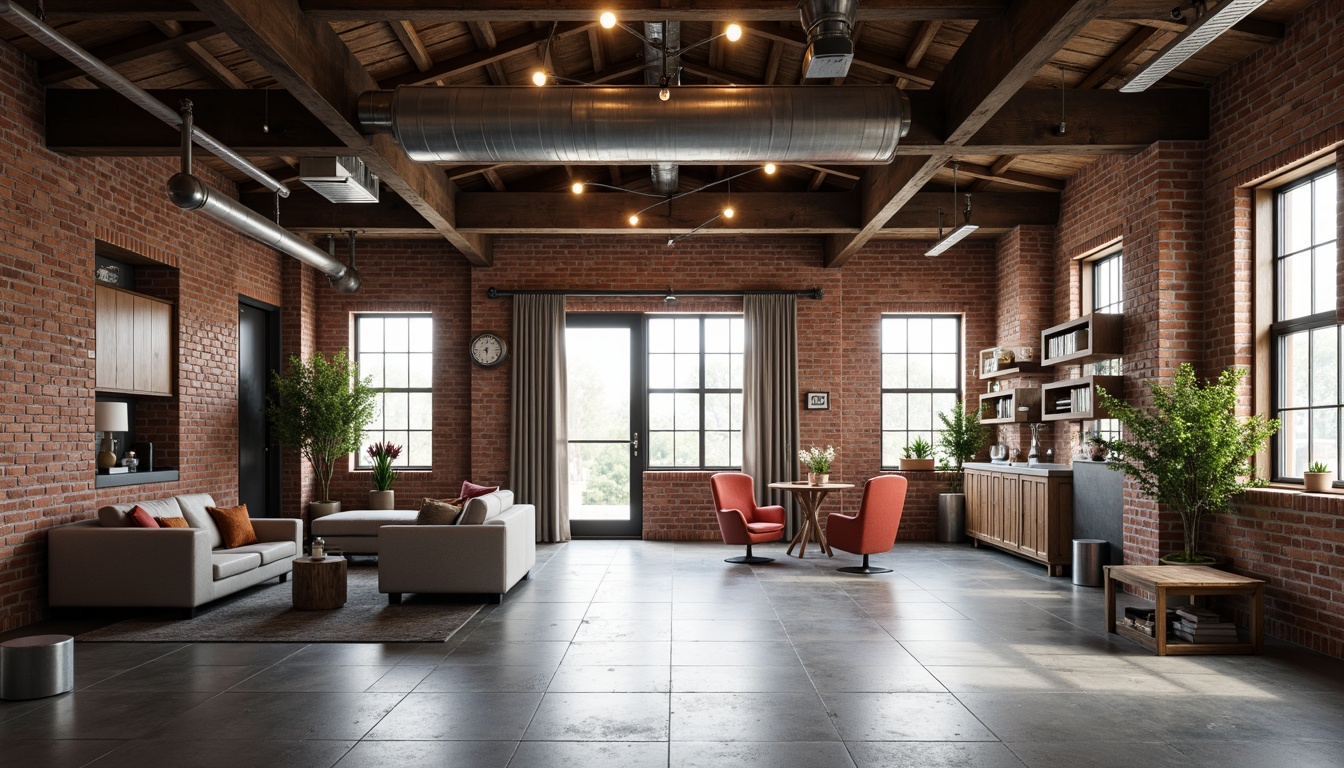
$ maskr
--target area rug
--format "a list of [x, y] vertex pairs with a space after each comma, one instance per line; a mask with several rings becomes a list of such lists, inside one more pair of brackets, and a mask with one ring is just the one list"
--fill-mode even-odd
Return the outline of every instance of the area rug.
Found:
[[377, 567], [351, 565], [347, 580], [347, 602], [342, 608], [328, 611], [300, 611], [292, 608], [292, 580], [282, 584], [271, 581], [202, 606], [194, 619], [177, 618], [169, 612], [160, 612], [122, 621], [78, 636], [78, 641], [117, 642], [444, 642], [465, 624], [483, 607], [481, 603], [465, 602], [460, 596], [407, 595], [402, 605], [388, 605], [387, 596], [377, 591]]

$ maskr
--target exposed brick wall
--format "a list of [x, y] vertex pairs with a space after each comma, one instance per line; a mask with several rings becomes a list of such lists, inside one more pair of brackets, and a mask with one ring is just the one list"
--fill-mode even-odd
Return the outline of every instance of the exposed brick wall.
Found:
[[[240, 293], [279, 304], [280, 256], [202, 218], [172, 207], [162, 190], [177, 163], [167, 159], [84, 159], [59, 156], [44, 149], [42, 94], [33, 64], [7, 45], [0, 45], [0, 141], [5, 171], [0, 181], [0, 414], [0, 632], [35, 621], [45, 610], [46, 558], [45, 532], [52, 526], [89, 518], [104, 503], [190, 492], [211, 492], [223, 504], [237, 499], [237, 306]], [[147, 427], [177, 432], [179, 482], [94, 490], [94, 259], [97, 239], [176, 269], [177, 341], [175, 414], [155, 416], [155, 405], [143, 409]], [[232, 185], [216, 173], [197, 169], [213, 187], [232, 193]], [[146, 284], [150, 291], [163, 288], [152, 277]]]

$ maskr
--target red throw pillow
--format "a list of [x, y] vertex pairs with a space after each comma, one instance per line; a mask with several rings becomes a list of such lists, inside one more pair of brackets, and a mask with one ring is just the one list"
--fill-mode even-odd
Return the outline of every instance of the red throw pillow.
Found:
[[499, 486], [490, 487], [475, 484], [469, 481], [464, 481], [460, 493], [459, 499], [454, 502], [456, 504], [463, 503], [469, 499], [495, 492], [499, 490]]
[[149, 528], [157, 529], [161, 527], [156, 521], [154, 517], [142, 506], [137, 504], [133, 508], [128, 516], [136, 527]]

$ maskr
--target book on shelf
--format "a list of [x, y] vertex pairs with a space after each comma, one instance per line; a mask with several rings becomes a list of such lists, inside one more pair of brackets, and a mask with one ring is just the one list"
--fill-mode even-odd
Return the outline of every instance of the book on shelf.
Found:
[[1222, 618], [1220, 614], [1208, 609], [1191, 605], [1187, 605], [1176, 609], [1178, 616], [1187, 621], [1194, 623], [1205, 623], [1203, 622], [1215, 623], [1222, 622]]
[[1238, 643], [1239, 639], [1235, 634], [1231, 635], [1215, 635], [1193, 634], [1181, 629], [1177, 629], [1174, 634], [1179, 638], [1188, 642], [1203, 644], [1231, 644]]

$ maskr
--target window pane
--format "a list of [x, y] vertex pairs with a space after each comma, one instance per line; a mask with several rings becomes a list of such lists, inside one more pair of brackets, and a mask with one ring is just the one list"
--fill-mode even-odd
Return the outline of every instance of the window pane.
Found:
[[724, 389], [729, 388], [731, 382], [730, 365], [730, 354], [705, 354], [705, 388], [710, 389]]
[[1300, 476], [1308, 464], [1308, 411], [1302, 410], [1281, 414], [1282, 426], [1280, 434], [1280, 443], [1282, 447], [1282, 474], [1289, 477]]
[[414, 317], [409, 320], [410, 352], [433, 352], [432, 319], [428, 317]]
[[650, 436], [650, 451], [649, 460], [651, 466], [671, 466], [674, 456], [674, 432], [652, 432]]
[[408, 394], [404, 392], [387, 392], [384, 398], [383, 424], [385, 429], [392, 430], [404, 430], [409, 429]]
[[745, 323], [743, 318], [739, 317], [733, 317], [730, 322], [731, 336], [731, 345], [730, 350], [734, 353], [743, 353], [745, 349], [744, 337], [745, 333]]
[[908, 376], [908, 387], [912, 389], [921, 388], [926, 389], [932, 386], [931, 366], [932, 360], [932, 355], [922, 354], [908, 354], [907, 359], [909, 367]]
[[958, 388], [957, 378], [958, 366], [957, 354], [938, 354], [932, 356], [933, 361], [932, 380], [932, 388], [939, 389], [954, 389]]
[[675, 466], [693, 467], [700, 465], [699, 442], [700, 433], [696, 431], [679, 431], [675, 433]]
[[1311, 332], [1312, 356], [1311, 399], [1312, 405], [1339, 405], [1338, 395], [1337, 366], [1337, 326], [1316, 329]]
[[359, 357], [359, 364], [358, 369], [360, 377], [369, 379], [369, 385], [374, 388], [385, 387], [382, 363], [383, 355], [375, 354], [361, 353]]
[[882, 387], [890, 389], [903, 389], [907, 387], [907, 373], [906, 366], [907, 356], [903, 354], [886, 354], [882, 355], [883, 372]]
[[700, 395], [696, 393], [678, 393], [674, 395], [675, 401], [675, 429], [680, 430], [698, 430], [700, 426], [699, 410], [700, 406]]
[[649, 345], [648, 352], [653, 353], [671, 353], [674, 348], [673, 339], [674, 327], [672, 318], [655, 318], [648, 321], [649, 334]]
[[706, 394], [704, 398], [705, 404], [704, 426], [706, 430], [729, 430], [731, 416], [730, 411], [729, 394]]
[[674, 356], [670, 354], [649, 354], [649, 387], [653, 389], [671, 389], [674, 385]]
[[678, 318], [674, 320], [675, 326], [675, 351], [681, 353], [700, 353], [700, 323], [698, 318]]
[[908, 422], [907, 411], [907, 395], [896, 393], [888, 393], [883, 395], [882, 429], [887, 430], [905, 430]]
[[414, 430], [432, 430], [433, 424], [432, 393], [409, 393], [409, 412], [410, 416], [409, 427]]
[[742, 389], [744, 385], [744, 354], [740, 353], [731, 354], [730, 363], [730, 387], [734, 389]]
[[675, 387], [679, 389], [700, 388], [700, 356], [696, 354], [675, 354]]
[[742, 433], [739, 431], [732, 431], [729, 439], [730, 447], [730, 459], [729, 466], [738, 467], [742, 467]]
[[959, 349], [957, 322], [954, 318], [935, 318], [932, 323], [932, 342], [934, 351]]
[[1305, 252], [1280, 260], [1280, 311], [1277, 316], [1282, 320], [1306, 316], [1312, 313], [1311, 264], [1311, 252]]
[[930, 393], [912, 393], [908, 395], [909, 425], [910, 430], [928, 430], [932, 428], [933, 422], [931, 397]]
[[409, 387], [414, 388], [428, 388], [432, 386], [432, 354], [417, 353], [409, 355], [410, 370], [409, 375]]
[[731, 409], [730, 426], [732, 430], [740, 431], [743, 427], [743, 394], [739, 392], [730, 395], [730, 405]]
[[1282, 389], [1283, 399], [1280, 406], [1289, 408], [1308, 406], [1309, 380], [1309, 333], [1304, 331], [1284, 336], [1282, 340], [1283, 346]]
[[884, 318], [882, 322], [882, 352], [887, 353], [901, 353], [907, 351], [907, 321], [903, 318]]
[[705, 318], [705, 353], [727, 353], [731, 350], [730, 323], [730, 318]]
[[356, 322], [358, 331], [357, 346], [361, 352], [378, 352], [383, 351], [383, 318], [371, 317], [357, 317]]
[[1338, 452], [1338, 439], [1337, 430], [1339, 413], [1337, 408], [1312, 409], [1312, 425], [1311, 454], [1308, 462], [1321, 461], [1330, 466], [1332, 470], [1339, 469], [1333, 462]]
[[1311, 246], [1311, 215], [1312, 211], [1311, 200], [1311, 184], [1302, 184], [1283, 195], [1283, 213], [1282, 232], [1284, 253], [1293, 253]]
[[[950, 414], [951, 409], [955, 406], [957, 399], [957, 395], [950, 393], [934, 393], [932, 397], [932, 409], [934, 414]], [[941, 429], [942, 423], [936, 416], [932, 424], [935, 429]]]
[[705, 466], [712, 466], [719, 467], [731, 465], [730, 433], [726, 431], [706, 431], [705, 436]]
[[406, 466], [416, 466], [427, 467], [433, 465], [432, 448], [432, 433], [427, 431], [411, 431], [409, 435], [407, 450], [403, 452], [402, 458], [406, 460]]
[[649, 395], [649, 429], [654, 430], [671, 430], [674, 426], [674, 402], [672, 394], [658, 393]]
[[1336, 307], [1336, 269], [1335, 246], [1332, 242], [1329, 246], [1315, 248], [1313, 261], [1315, 272], [1313, 289], [1314, 291], [1314, 312], [1333, 311]]
[[385, 351], [394, 352], [404, 352], [409, 351], [409, 320], [405, 317], [389, 317], [384, 319], [385, 332], [384, 337]]
[[1320, 244], [1336, 240], [1338, 236], [1336, 225], [1337, 210], [1336, 203], [1338, 182], [1336, 174], [1332, 173], [1317, 179], [1314, 183], [1314, 243]]
[[883, 466], [897, 466], [901, 457], [904, 441], [903, 433], [893, 432], [884, 432], [882, 440], [882, 457], [881, 461]]
[[383, 386], [390, 388], [406, 388], [409, 384], [409, 367], [408, 354], [385, 354], [384, 359], [384, 374], [385, 378]]
[[908, 322], [909, 336], [909, 352], [932, 352], [932, 321], [928, 318], [909, 318]]

